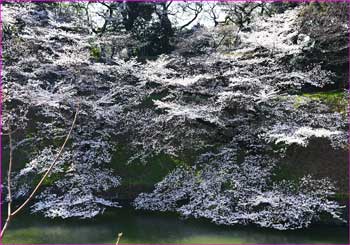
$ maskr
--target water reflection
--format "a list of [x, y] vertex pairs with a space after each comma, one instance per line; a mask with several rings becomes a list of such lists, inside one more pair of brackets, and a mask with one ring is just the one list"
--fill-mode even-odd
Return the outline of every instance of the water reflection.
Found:
[[121, 243], [219, 243], [323, 243], [348, 243], [348, 232], [347, 227], [327, 226], [314, 226], [309, 229], [294, 231], [278, 231], [253, 227], [231, 226], [217, 226], [205, 220], [180, 220], [176, 214], [134, 211], [136, 210], [122, 208], [124, 209], [112, 210], [107, 212], [102, 216], [89, 220], [82, 220], [74, 219], [62, 220], [58, 219], [54, 220], [46, 219], [40, 216], [26, 215], [21, 215], [17, 217], [11, 225], [3, 240], [3, 243], [92, 243], [115, 243], [116, 237], [118, 232], [123, 232]]

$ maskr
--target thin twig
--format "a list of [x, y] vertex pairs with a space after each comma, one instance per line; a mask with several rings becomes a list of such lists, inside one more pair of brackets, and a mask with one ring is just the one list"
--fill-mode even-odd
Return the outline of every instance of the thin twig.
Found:
[[18, 207], [12, 214], [11, 211], [11, 204], [12, 200], [10, 188], [11, 188], [10, 183], [10, 177], [12, 169], [12, 141], [11, 134], [9, 134], [10, 140], [10, 161], [8, 173], [8, 183], [9, 197], [8, 210], [9, 210], [7, 219], [3, 228], [2, 229], [0, 236], [2, 238], [5, 231], [13, 217], [21, 211], [31, 200], [33, 198], [47, 176], [48, 176], [62, 154], [66, 144], [67, 143], [76, 122], [80, 107], [80, 103], [78, 103], [78, 104], [74, 118], [70, 129], [66, 137], [64, 142], [61, 147], [56, 157], [41, 179], [32, 192], [29, 197], [25, 200], [23, 204]]
[[116, 244], [117, 245], [118, 245], [121, 238], [123, 234], [124, 233], [118, 233]]
[[43, 182], [48, 175], [56, 164], [59, 158], [63, 152], [65, 146], [69, 139], [76, 121], [79, 109], [79, 104], [78, 107], [76, 111], [72, 125], [66, 138], [60, 149], [60, 150], [53, 162], [43, 176], [33, 191], [24, 203], [13, 212], [12, 215], [15, 215], [24, 208], [27, 203], [32, 199]]
[[10, 128], [10, 132], [8, 133], [9, 139], [9, 166], [8, 170], [7, 179], [8, 201], [8, 213], [6, 221], [4, 226], [1, 232], [0, 237], [2, 237], [4, 232], [8, 226], [10, 222], [11, 218], [11, 206], [12, 202], [11, 185], [11, 176], [12, 168], [13, 156], [12, 137], [12, 133], [13, 133]]

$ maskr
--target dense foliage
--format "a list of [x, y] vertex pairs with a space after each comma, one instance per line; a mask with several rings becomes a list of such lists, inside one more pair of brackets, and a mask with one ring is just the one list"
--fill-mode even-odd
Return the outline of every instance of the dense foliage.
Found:
[[[165, 211], [175, 211], [186, 217], [205, 217], [218, 224], [253, 224], [279, 229], [293, 229], [306, 227], [325, 213], [341, 221], [341, 206], [328, 198], [335, 193], [335, 185], [331, 179], [319, 179], [308, 174], [297, 180], [273, 180], [274, 171], [284, 160], [288, 147], [295, 144], [306, 148], [312, 138], [326, 138], [334, 149], [347, 148], [347, 128], [346, 111], [334, 111], [325, 101], [299, 97], [302, 91], [322, 89], [334, 83], [335, 73], [317, 62], [296, 65], [314, 45], [313, 38], [300, 29], [299, 16], [306, 6], [293, 6], [279, 13], [270, 5], [242, 6], [253, 8], [249, 14], [264, 8], [268, 15], [259, 12], [260, 18], [252, 16], [238, 27], [229, 22], [225, 25], [213, 28], [196, 26], [189, 30], [179, 31], [175, 39], [176, 43], [171, 47], [169, 38], [176, 33], [167, 15], [170, 5], [145, 3], [112, 3], [106, 7], [104, 29], [97, 29], [92, 21], [84, 21], [81, 10], [88, 7], [75, 5], [79, 10], [77, 14], [69, 6], [61, 13], [57, 13], [58, 5], [39, 4], [7, 4], [4, 9], [4, 25], [7, 31], [4, 35], [3, 107], [3, 132], [14, 132], [16, 151], [24, 152], [28, 161], [25, 166], [14, 174], [13, 183], [14, 197], [18, 199], [25, 197], [40, 174], [44, 172], [57, 152], [60, 141], [64, 138], [78, 104], [81, 108], [73, 134], [65, 152], [30, 209], [50, 217], [92, 217], [104, 211], [106, 207], [118, 207], [118, 188], [123, 181], [111, 167], [111, 158], [121, 144], [128, 149], [128, 165], [137, 161], [152, 165], [151, 158], [164, 153], [183, 162], [157, 184], [153, 192], [140, 194], [133, 203], [136, 208]], [[160, 55], [152, 60], [138, 60], [132, 56], [148, 51], [142, 57]], [[121, 48], [124, 44], [137, 46], [134, 54]], [[246, 11], [233, 4], [230, 11]]]

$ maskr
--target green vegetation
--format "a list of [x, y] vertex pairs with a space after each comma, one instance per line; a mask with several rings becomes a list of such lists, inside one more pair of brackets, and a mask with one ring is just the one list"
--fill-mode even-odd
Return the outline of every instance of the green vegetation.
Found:
[[120, 193], [119, 198], [122, 199], [131, 199], [136, 197], [140, 192], [151, 191], [154, 185], [160, 181], [172, 170], [178, 166], [185, 165], [187, 164], [183, 161], [174, 157], [164, 154], [160, 154], [153, 156], [146, 160], [146, 163], [138, 161], [134, 162], [131, 164], [126, 164], [129, 157], [129, 153], [125, 146], [119, 145], [116, 150], [113, 156], [111, 163], [111, 167], [122, 179], [122, 184], [119, 188]]
[[284, 180], [292, 181], [294, 186], [294, 183], [297, 187], [297, 183], [301, 180], [299, 179], [305, 175], [305, 173], [301, 168], [297, 169], [293, 166], [288, 164], [280, 164], [274, 171], [271, 179], [274, 183], [275, 181], [278, 182]]
[[[297, 169], [295, 166], [288, 164], [280, 164], [275, 170], [271, 179], [274, 182], [285, 180], [291, 181], [293, 184], [293, 186], [297, 187], [301, 177], [305, 176], [305, 169], [298, 167]], [[349, 194], [347, 193], [338, 192], [328, 198], [332, 200], [339, 202], [344, 203], [348, 202], [349, 198]]]
[[[51, 173], [50, 175], [45, 178], [42, 184], [42, 186], [52, 186], [53, 184], [64, 176], [64, 173]], [[32, 182], [31, 186], [35, 187], [38, 184], [42, 177], [42, 175], [36, 175]]]
[[341, 91], [337, 90], [333, 91], [320, 92], [310, 93], [304, 93], [296, 97], [294, 106], [297, 108], [302, 105], [310, 101], [315, 100], [321, 101], [329, 106], [331, 110], [336, 111], [342, 113], [346, 113], [348, 104], [348, 101], [347, 92], [342, 90]]
[[44, 179], [42, 186], [49, 186], [53, 185], [56, 181], [62, 178], [62, 174], [58, 173], [52, 173], [51, 175]]
[[331, 107], [331, 109], [342, 113], [345, 113], [348, 105], [347, 94], [345, 91], [327, 91], [327, 92], [307, 93], [306, 93], [302, 95], [313, 100], [319, 100], [325, 103]]
[[100, 48], [101, 47], [99, 47], [95, 45], [94, 45], [90, 47], [90, 54], [93, 59], [98, 60], [101, 58], [101, 54], [102, 52]]
[[[177, 21], [171, 3], [95, 3], [76, 5], [65, 3], [23, 6], [19, 4], [7, 6], [4, 41], [6, 78], [4, 109], [6, 122], [4, 148], [5, 168], [13, 178], [9, 182], [9, 201], [13, 192], [14, 207], [39, 183], [40, 189], [31, 200], [34, 205], [30, 212], [40, 213], [57, 221], [62, 216], [65, 225], [79, 217], [94, 225], [107, 207], [133, 207], [135, 214], [124, 218], [111, 208], [116, 215], [111, 224], [118, 223], [123, 229], [113, 229], [109, 239], [98, 226], [96, 242], [114, 242], [117, 232], [125, 232], [121, 243], [131, 240], [133, 231], [146, 231], [143, 217], [126, 229], [123, 223], [140, 214], [140, 210], [171, 210], [183, 216], [210, 220], [218, 226], [215, 237], [200, 234], [183, 241], [196, 243], [225, 242], [220, 231], [247, 224], [284, 230], [306, 228], [324, 212], [337, 219], [338, 212], [343, 212], [342, 206], [348, 198], [347, 125], [348, 95], [343, 86], [346, 69], [338, 65], [349, 62], [344, 55], [343, 30], [347, 20], [341, 19], [332, 32], [323, 31], [327, 24], [333, 23], [333, 14], [342, 8], [326, 5], [307, 7], [308, 3], [282, 6], [253, 3], [206, 5], [187, 3], [179, 4], [177, 16], [187, 12], [186, 16], [197, 15], [202, 11], [213, 19], [214, 28], [194, 19], [181, 27]], [[10, 239], [21, 243], [36, 242], [42, 237], [30, 237], [37, 232], [41, 236], [42, 229], [27, 232], [26, 227], [21, 223], [24, 234], [17, 234]], [[71, 244], [75, 239], [86, 239], [81, 225], [77, 225], [79, 235], [69, 232]], [[56, 165], [54, 160], [69, 130], [69, 139]], [[174, 229], [166, 222], [158, 224], [175, 236]], [[41, 178], [50, 163], [54, 169], [46, 179]], [[151, 242], [162, 242], [161, 234], [151, 233], [145, 236], [155, 236]], [[139, 233], [133, 242], [148, 242]], [[322, 21], [307, 20], [317, 13]], [[151, 213], [152, 224], [157, 223], [156, 214]], [[45, 239], [59, 240], [45, 233]], [[66, 240], [68, 235], [54, 231]], [[241, 241], [230, 237], [228, 243]], [[326, 197], [340, 202], [327, 202]], [[111, 225], [101, 221], [100, 227]], [[337, 57], [328, 61], [327, 55]], [[141, 229], [134, 226], [138, 223], [142, 223]], [[27, 235], [27, 241], [18, 240]], [[87, 228], [86, 236], [93, 232]], [[171, 242], [184, 242], [170, 238]], [[72, 130], [68, 125], [73, 120]], [[96, 14], [102, 18], [97, 22]], [[15, 166], [8, 168], [9, 162]]]
[[296, 108], [296, 109], [305, 104], [307, 104], [308, 100], [309, 101], [311, 100], [307, 97], [302, 95], [299, 95], [295, 97], [294, 107]]
[[336, 193], [335, 195], [330, 198], [330, 199], [340, 202], [344, 202], [344, 203], [348, 202], [349, 198], [349, 193]]

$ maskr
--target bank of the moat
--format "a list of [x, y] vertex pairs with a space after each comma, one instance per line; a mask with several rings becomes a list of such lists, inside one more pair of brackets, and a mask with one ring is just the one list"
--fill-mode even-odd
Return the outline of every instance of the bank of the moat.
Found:
[[2, 241], [3, 244], [42, 244], [59, 243], [63, 244], [67, 243], [76, 244], [83, 243], [87, 244], [94, 243], [115, 243], [117, 232], [124, 232], [120, 243], [160, 243], [185, 244], [194, 243], [198, 244], [209, 243], [223, 244], [262, 243], [305, 243], [344, 244], [348, 243], [348, 228], [344, 226], [313, 225], [307, 229], [291, 231], [279, 231], [268, 229], [257, 228], [253, 226], [218, 226], [213, 224], [206, 220], [196, 220], [192, 219], [186, 220], [179, 219], [177, 215], [172, 213], [167, 213], [136, 211], [132, 209], [123, 208], [108, 211], [104, 214], [88, 220], [70, 219], [48, 219], [41, 216], [24, 214], [20, 216], [12, 223], [10, 228]]

